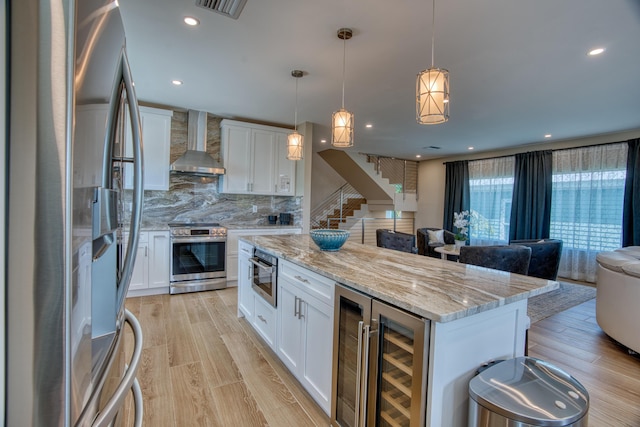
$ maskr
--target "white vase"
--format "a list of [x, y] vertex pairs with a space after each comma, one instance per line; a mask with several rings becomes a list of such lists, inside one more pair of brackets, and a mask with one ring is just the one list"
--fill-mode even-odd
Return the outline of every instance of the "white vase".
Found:
[[455, 248], [459, 250], [460, 247], [466, 245], [466, 240], [455, 240]]

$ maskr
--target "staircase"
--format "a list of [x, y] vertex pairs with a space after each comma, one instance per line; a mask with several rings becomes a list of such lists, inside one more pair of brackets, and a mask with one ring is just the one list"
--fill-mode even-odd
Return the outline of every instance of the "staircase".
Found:
[[311, 211], [311, 229], [324, 228], [329, 228], [334, 229], [343, 228], [349, 218], [356, 217], [358, 218], [362, 216], [362, 212], [366, 212], [366, 199], [354, 189], [351, 185], [347, 183], [342, 186], [328, 197], [318, 206]]
[[346, 223], [348, 218], [354, 216], [356, 212], [361, 210], [361, 206], [366, 203], [366, 199], [362, 198], [347, 198], [340, 206], [335, 208], [331, 213], [327, 215], [325, 219], [319, 221], [319, 228], [339, 229], [341, 223]]

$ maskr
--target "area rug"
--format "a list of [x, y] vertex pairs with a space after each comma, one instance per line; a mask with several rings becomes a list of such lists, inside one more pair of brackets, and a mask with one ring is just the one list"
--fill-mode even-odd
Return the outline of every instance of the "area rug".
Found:
[[530, 298], [528, 302], [528, 315], [533, 323], [553, 315], [587, 301], [596, 297], [596, 288], [594, 287], [560, 281], [560, 287], [553, 291]]

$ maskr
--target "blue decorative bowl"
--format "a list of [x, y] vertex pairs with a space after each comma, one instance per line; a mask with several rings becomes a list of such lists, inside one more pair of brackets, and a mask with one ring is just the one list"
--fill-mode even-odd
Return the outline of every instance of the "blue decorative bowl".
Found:
[[323, 251], [337, 251], [341, 248], [348, 238], [351, 232], [345, 230], [329, 229], [314, 229], [309, 232], [310, 235], [315, 244]]

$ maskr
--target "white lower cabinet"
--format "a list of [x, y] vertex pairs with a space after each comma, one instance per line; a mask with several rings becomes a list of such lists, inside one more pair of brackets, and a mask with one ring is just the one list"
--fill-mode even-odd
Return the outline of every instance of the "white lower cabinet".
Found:
[[256, 294], [254, 300], [255, 300], [254, 313], [252, 322], [255, 329], [272, 349], [275, 349], [276, 337], [276, 324], [277, 320], [276, 309], [270, 305], [267, 301], [260, 296]]
[[238, 316], [246, 318], [248, 322], [252, 323], [255, 303], [255, 294], [252, 289], [252, 265], [249, 260], [253, 255], [253, 246], [245, 242], [238, 242], [238, 271], [237, 275], [238, 279]]
[[278, 330], [276, 342], [277, 354], [285, 364], [328, 415], [330, 411], [331, 395], [333, 310], [333, 281], [287, 262], [279, 259], [278, 292]]
[[[141, 231], [139, 237], [137, 253], [128, 294], [128, 296], [137, 296], [164, 293], [168, 293], [169, 281], [169, 264], [170, 260], [169, 251], [170, 246], [169, 241], [169, 231]], [[128, 240], [128, 235], [124, 234], [125, 250]]]
[[246, 318], [249, 323], [273, 350], [326, 414], [330, 413], [331, 401], [333, 310], [334, 292], [335, 284], [332, 280], [284, 260], [278, 259], [277, 306], [274, 308], [251, 288], [252, 278], [252, 268], [248, 258], [253, 257], [253, 246], [245, 241], [240, 241], [238, 247], [238, 316]]

